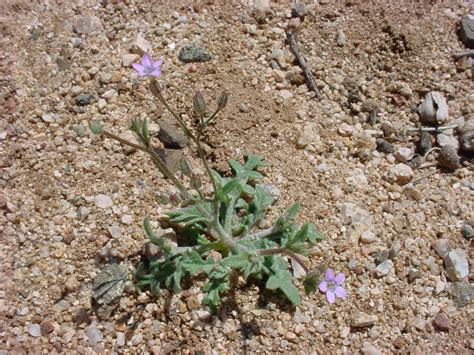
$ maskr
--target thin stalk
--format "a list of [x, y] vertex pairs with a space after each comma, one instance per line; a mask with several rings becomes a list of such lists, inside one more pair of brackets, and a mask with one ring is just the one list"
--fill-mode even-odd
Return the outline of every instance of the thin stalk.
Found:
[[305, 272], [305, 273], [309, 273], [309, 269], [306, 266], [303, 261], [298, 255], [287, 249], [283, 248], [274, 248], [272, 249], [260, 250], [258, 254], [265, 255], [284, 254], [294, 259], [302, 268]]
[[238, 239], [242, 240], [260, 239], [265, 238], [277, 232], [278, 231], [274, 228], [276, 227], [272, 227], [255, 233], [253, 234], [247, 235], [240, 238]]

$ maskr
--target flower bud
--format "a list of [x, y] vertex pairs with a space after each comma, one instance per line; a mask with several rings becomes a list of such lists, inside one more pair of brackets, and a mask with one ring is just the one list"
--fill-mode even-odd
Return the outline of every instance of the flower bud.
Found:
[[205, 100], [201, 92], [197, 92], [194, 97], [193, 100], [193, 104], [195, 113], [200, 117], [204, 117], [206, 109], [206, 105]]
[[201, 188], [202, 184], [201, 180], [199, 176], [199, 175], [193, 173], [190, 180], [190, 184], [193, 189], [197, 190]]
[[217, 102], [218, 110], [221, 110], [225, 108], [227, 104], [228, 100], [228, 94], [227, 90], [224, 90], [220, 95]]

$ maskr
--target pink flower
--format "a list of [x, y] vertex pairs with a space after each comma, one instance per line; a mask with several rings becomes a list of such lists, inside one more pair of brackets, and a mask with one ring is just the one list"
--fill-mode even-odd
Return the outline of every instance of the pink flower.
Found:
[[319, 283], [319, 290], [326, 294], [327, 301], [332, 304], [336, 301], [336, 297], [341, 298], [346, 298], [347, 294], [345, 290], [341, 285], [345, 279], [345, 275], [342, 273], [335, 275], [333, 268], [328, 268], [325, 273], [325, 279]]
[[141, 63], [132, 63], [133, 68], [138, 72], [139, 76], [145, 77], [147, 76], [151, 76], [158, 77], [161, 75], [161, 71], [160, 67], [163, 63], [163, 59], [162, 58], [154, 62], [153, 62], [151, 57], [148, 54], [144, 54], [142, 58]]

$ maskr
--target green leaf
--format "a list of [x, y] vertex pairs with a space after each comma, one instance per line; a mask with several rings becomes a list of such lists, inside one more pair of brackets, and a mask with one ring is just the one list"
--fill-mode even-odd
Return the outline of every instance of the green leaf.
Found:
[[[184, 223], [186, 226], [202, 222], [206, 223], [210, 221], [211, 211], [211, 205], [208, 203], [200, 203], [200, 204], [180, 209], [166, 213], [169, 215], [171, 223]], [[207, 213], [200, 210], [202, 207]]]
[[258, 155], [248, 155], [246, 156], [245, 157], [245, 163], [244, 168], [248, 171], [254, 170], [257, 168], [263, 166], [261, 167], [269, 166], [269, 164], [268, 163], [264, 161], [262, 157]]
[[314, 245], [315, 244], [319, 241], [323, 240], [323, 236], [320, 232], [316, 230], [315, 226], [311, 223], [306, 223], [308, 224], [308, 228], [306, 234], [306, 240], [310, 243]]
[[90, 121], [89, 123], [89, 127], [92, 133], [95, 134], [101, 134], [103, 133], [103, 129], [101, 123], [97, 121]]
[[149, 218], [148, 216], [144, 218], [144, 228], [150, 242], [155, 245], [159, 246], [161, 250], [166, 254], [164, 255], [168, 255], [172, 252], [172, 248], [170, 244], [163, 238], [161, 238], [155, 235], [150, 224]]
[[184, 270], [185, 270], [192, 275], [196, 275], [202, 272], [208, 274], [212, 271], [215, 266], [215, 262], [212, 260], [204, 260], [197, 252], [193, 250], [186, 253], [183, 257], [181, 264]]
[[299, 211], [300, 209], [300, 205], [299, 203], [295, 203], [277, 219], [276, 224], [282, 227], [286, 225], [288, 221], [289, 222], [294, 219], [294, 218]]
[[279, 270], [276, 274], [269, 277], [266, 284], [266, 288], [271, 290], [280, 289], [292, 303], [294, 305], [300, 304], [301, 300], [298, 290], [292, 282], [292, 277], [291, 273], [287, 270]]
[[238, 269], [246, 267], [250, 262], [249, 258], [249, 254], [245, 253], [239, 253], [241, 254], [232, 255], [228, 256], [221, 261], [222, 264], [229, 267], [234, 269]]
[[146, 118], [142, 121], [141, 130], [141, 135], [146, 146], [149, 146], [151, 137], [150, 136], [148, 125], [148, 121]]
[[232, 170], [236, 176], [243, 174], [245, 172], [244, 168], [238, 161], [234, 160], [229, 160], [229, 162], [228, 162], [231, 167]]
[[186, 176], [191, 177], [193, 169], [192, 170], [192, 165], [189, 159], [185, 158], [181, 158], [179, 162], [180, 162], [180, 169], [182, 173]]
[[225, 196], [234, 197], [232, 196], [238, 197], [242, 191], [243, 185], [241, 179], [236, 178], [238, 179], [232, 179], [219, 189], [219, 194], [224, 197]]

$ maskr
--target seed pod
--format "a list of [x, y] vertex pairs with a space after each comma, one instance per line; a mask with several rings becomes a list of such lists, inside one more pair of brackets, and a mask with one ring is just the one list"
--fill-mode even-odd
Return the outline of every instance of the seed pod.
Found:
[[438, 165], [449, 170], [455, 170], [462, 167], [461, 166], [460, 159], [455, 148], [454, 147], [450, 145], [446, 145], [441, 148], [440, 153], [438, 159]]
[[201, 179], [200, 179], [199, 175], [195, 174], [192, 174], [190, 181], [191, 188], [198, 190], [202, 185]]
[[204, 117], [206, 109], [206, 105], [205, 100], [201, 92], [197, 92], [194, 97], [193, 100], [193, 104], [195, 113], [201, 118]]
[[463, 125], [460, 131], [460, 141], [462, 150], [466, 152], [474, 152], [474, 118], [471, 118]]
[[437, 92], [428, 92], [425, 97], [418, 107], [418, 114], [419, 112], [421, 122], [427, 124], [441, 124], [447, 119], [448, 115], [448, 107], [445, 99], [441, 93]]
[[182, 173], [186, 176], [190, 177], [192, 174], [192, 165], [190, 161], [186, 158], [182, 158], [181, 160], [180, 158], [180, 168]]
[[217, 102], [218, 110], [221, 110], [225, 108], [227, 104], [228, 100], [228, 95], [229, 97], [227, 90], [224, 90], [220, 95]]

